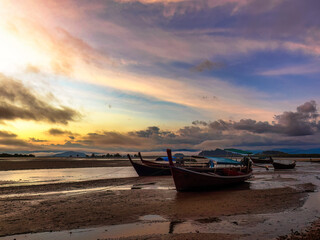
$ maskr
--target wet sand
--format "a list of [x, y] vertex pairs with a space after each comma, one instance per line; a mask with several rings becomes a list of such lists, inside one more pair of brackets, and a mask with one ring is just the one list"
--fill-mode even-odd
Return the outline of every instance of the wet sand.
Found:
[[[189, 193], [176, 193], [170, 176], [164, 179], [172, 189], [166, 190], [148, 189], [112, 190], [112, 184], [132, 185], [149, 184], [157, 180], [153, 178], [140, 178], [136, 180], [130, 179], [110, 181], [99, 181], [77, 184], [53, 184], [49, 186], [37, 186], [33, 191], [42, 192], [44, 187], [46, 192], [68, 190], [92, 186], [96, 187], [108, 185], [110, 189], [78, 194], [60, 194], [45, 196], [31, 196], [25, 195], [2, 198], [0, 204], [0, 228], [0, 236], [27, 232], [54, 231], [81, 228], [85, 227], [128, 223], [136, 221], [141, 216], [152, 214], [164, 216], [171, 221], [179, 221], [189, 219], [206, 219], [214, 217], [242, 214], [252, 214], [277, 212], [292, 208], [296, 208], [302, 205], [307, 194], [313, 187], [308, 185], [302, 186], [300, 190], [295, 190], [291, 188], [284, 188], [265, 190], [238, 189], [231, 191], [222, 190], [213, 192]], [[13, 188], [1, 190], [1, 194], [30, 192], [29, 187]]]
[[[263, 180], [259, 180], [260, 169], [251, 183], [242, 184], [237, 187], [208, 192], [186, 193], [177, 193], [171, 176], [157, 177], [140, 177], [116, 179], [104, 179], [89, 181], [37, 185], [29, 186], [14, 186], [0, 187], [0, 236], [5, 236], [23, 233], [56, 231], [135, 223], [140, 221], [141, 216], [152, 215], [158, 215], [163, 217], [171, 223], [180, 223], [194, 221], [204, 224], [223, 221], [236, 225], [241, 224], [243, 216], [250, 216], [243, 224], [243, 228], [256, 224], [256, 221], [265, 222], [268, 218], [255, 218], [255, 215], [299, 211], [316, 187], [312, 182], [308, 183], [290, 179], [295, 175], [307, 176], [309, 168], [311, 172], [314, 167], [309, 167], [304, 173], [299, 171], [286, 173], [269, 171]], [[220, 239], [237, 239], [246, 237], [246, 234], [234, 232], [214, 233], [197, 232], [190, 229], [190, 231], [175, 233], [151, 234], [136, 236], [123, 236], [123, 239], [205, 239], [211, 238]], [[266, 182], [274, 184], [274, 188], [269, 186], [261, 187]], [[289, 236], [291, 232], [284, 232], [280, 234]], [[252, 184], [255, 180], [258, 183]]]

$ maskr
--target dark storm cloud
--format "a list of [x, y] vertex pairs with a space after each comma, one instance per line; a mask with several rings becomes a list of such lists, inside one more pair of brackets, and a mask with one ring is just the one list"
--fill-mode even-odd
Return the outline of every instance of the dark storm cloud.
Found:
[[7, 77], [0, 73], [0, 120], [14, 120], [18, 119], [39, 121], [43, 121], [53, 123], [67, 124], [70, 121], [74, 121], [81, 116], [77, 111], [65, 106], [61, 106], [61, 105], [57, 107], [48, 103], [48, 101], [39, 97], [36, 92], [31, 89], [29, 89], [20, 82], [16, 80]]

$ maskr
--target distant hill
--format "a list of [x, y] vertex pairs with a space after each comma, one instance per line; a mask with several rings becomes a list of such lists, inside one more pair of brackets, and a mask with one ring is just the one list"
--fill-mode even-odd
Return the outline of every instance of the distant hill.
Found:
[[86, 157], [86, 154], [82, 152], [67, 151], [67, 152], [60, 153], [58, 154], [52, 155], [52, 157]]
[[289, 154], [281, 151], [274, 151], [270, 150], [272, 151], [264, 151], [261, 153], [257, 155], [266, 155], [270, 156], [271, 154], [271, 156], [274, 155], [285, 155]]
[[[227, 154], [229, 153], [221, 149], [217, 148], [216, 150], [204, 150], [202, 151], [197, 155], [202, 156], [216, 157], [229, 155]], [[229, 154], [230, 156], [230, 153]]]

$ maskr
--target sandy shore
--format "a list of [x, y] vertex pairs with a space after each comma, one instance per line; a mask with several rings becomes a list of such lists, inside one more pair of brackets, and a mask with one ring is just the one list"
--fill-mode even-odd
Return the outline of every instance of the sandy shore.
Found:
[[[124, 224], [138, 222], [141, 216], [152, 215], [160, 215], [172, 223], [179, 223], [189, 221], [204, 223], [218, 222], [226, 218], [235, 219], [239, 216], [251, 216], [245, 222], [244, 227], [255, 224], [257, 220], [254, 216], [258, 214], [268, 214], [293, 211], [303, 206], [308, 197], [309, 193], [315, 190], [316, 186], [310, 183], [301, 184], [297, 182], [293, 187], [282, 187], [252, 190], [248, 182], [237, 187], [209, 192], [185, 193], [177, 193], [171, 175], [162, 177], [140, 177], [116, 179], [103, 179], [89, 181], [35, 185], [29, 186], [12, 186], [0, 187], [0, 236], [5, 236], [23, 233], [58, 231]], [[206, 239], [210, 238], [221, 239], [238, 239], [246, 235], [237, 233], [199, 233], [192, 231], [179, 234], [174, 233], [141, 235], [137, 237], [122, 237], [126, 239]], [[296, 228], [291, 235], [287, 232], [278, 239], [318, 239], [320, 232], [319, 228], [320, 222], [315, 221], [311, 227], [303, 232], [296, 232]], [[268, 171], [269, 181], [279, 181], [280, 172]], [[291, 175], [285, 174], [281, 181], [291, 181]], [[238, 225], [237, 220], [228, 220], [232, 224]], [[113, 162], [107, 161], [107, 166], [112, 166]], [[267, 219], [259, 219], [262, 223]], [[295, 174], [302, 174], [298, 170]], [[99, 165], [101, 160], [97, 160]], [[24, 163], [19, 163], [21, 167]]]
[[[160, 186], [170, 186], [169, 190], [149, 189], [138, 189], [142, 186], [151, 185], [155, 182], [159, 181], [159, 177], [104, 180], [76, 183], [68, 183], [44, 185], [0, 188], [0, 197], [0, 236], [29, 232], [55, 231], [107, 225], [128, 223], [137, 221], [140, 216], [151, 214], [163, 216], [172, 221], [184, 221], [190, 219], [194, 220], [216, 218], [223, 216], [243, 214], [252, 214], [277, 212], [298, 207], [302, 205], [308, 192], [314, 189], [312, 185], [302, 185], [299, 189], [283, 188], [264, 190], [250, 190], [245, 185], [237, 189], [208, 192], [192, 193], [177, 193], [174, 188], [171, 176], [162, 178]], [[94, 187], [104, 187], [100, 191], [61, 194], [62, 190], [76, 190]], [[120, 185], [137, 188], [129, 190], [112, 190]], [[35, 193], [48, 192], [60, 192], [52, 195], [29, 195]], [[19, 193], [23, 195], [7, 195]]]

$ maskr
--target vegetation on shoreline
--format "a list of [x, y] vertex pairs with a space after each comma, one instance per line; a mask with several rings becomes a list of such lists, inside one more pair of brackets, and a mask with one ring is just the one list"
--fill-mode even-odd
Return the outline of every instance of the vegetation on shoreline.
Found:
[[0, 157], [35, 157], [35, 155], [31, 154], [16, 154], [18, 153], [12, 154], [4, 153], [0, 153]]

